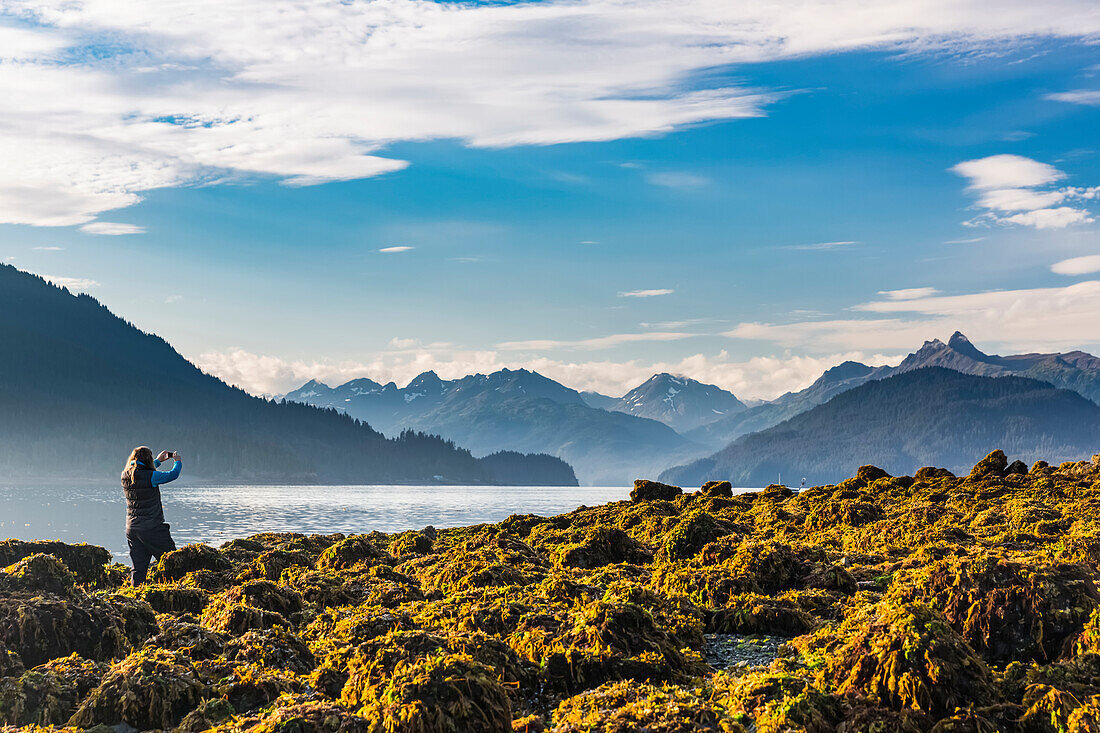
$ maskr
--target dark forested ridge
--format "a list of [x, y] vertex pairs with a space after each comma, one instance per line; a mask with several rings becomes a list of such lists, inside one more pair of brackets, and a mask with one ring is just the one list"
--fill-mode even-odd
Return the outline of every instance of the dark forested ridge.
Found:
[[1100, 407], [1077, 393], [1031, 379], [1009, 376], [989, 377], [970, 375], [940, 367], [927, 367], [864, 384], [769, 429], [742, 437], [712, 456], [664, 472], [662, 480], [689, 485], [713, 479], [728, 479], [741, 486], [762, 486], [776, 481], [781, 471], [786, 482], [796, 484], [804, 475], [810, 484], [834, 483], [853, 474], [860, 464], [872, 463], [896, 475], [909, 474], [924, 465], [944, 466], [954, 471], [966, 471], [994, 445], [1027, 462], [1039, 458], [1058, 461], [1087, 457], [1100, 451]]
[[575, 486], [579, 484], [571, 466], [560, 458], [545, 454], [524, 454], [512, 451], [500, 451], [481, 458], [482, 463], [498, 484], [513, 486], [562, 485]]
[[117, 476], [131, 447], [141, 444], [182, 451], [189, 476], [212, 481], [267, 482], [431, 482], [441, 475], [446, 482], [495, 483], [493, 471], [454, 442], [409, 430], [390, 440], [358, 420], [330, 409], [259, 399], [200, 371], [157, 336], [137, 330], [90, 296], [73, 294], [10, 266], [0, 266], [0, 478]]

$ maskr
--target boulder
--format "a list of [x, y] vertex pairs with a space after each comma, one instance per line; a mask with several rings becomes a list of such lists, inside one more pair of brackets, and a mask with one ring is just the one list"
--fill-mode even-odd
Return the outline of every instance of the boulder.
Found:
[[682, 494], [683, 490], [679, 487], [666, 484], [660, 482], [640, 479], [634, 481], [634, 487], [630, 494], [631, 500], [636, 502], [657, 500], [672, 501]]
[[991, 452], [974, 466], [970, 473], [970, 478], [995, 477], [999, 477], [1003, 475], [1008, 465], [1007, 457], [1002, 450], [998, 449]]
[[707, 481], [701, 488], [700, 493], [706, 496], [732, 498], [732, 484], [728, 481]]
[[185, 546], [162, 556], [153, 575], [154, 580], [160, 582], [172, 582], [181, 580], [189, 573], [200, 571], [206, 571], [218, 573], [233, 569], [230, 561], [217, 550], [205, 544], [194, 544]]

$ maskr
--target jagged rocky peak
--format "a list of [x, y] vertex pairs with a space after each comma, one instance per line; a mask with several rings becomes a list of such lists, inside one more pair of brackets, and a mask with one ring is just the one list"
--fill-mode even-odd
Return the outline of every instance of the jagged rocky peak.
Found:
[[422, 373], [409, 382], [406, 389], [431, 393], [440, 393], [446, 390], [446, 384], [433, 370], [429, 370]]
[[947, 344], [948, 347], [958, 352], [976, 359], [983, 359], [987, 355], [977, 349], [973, 344], [964, 334], [959, 331], [955, 331], [951, 336]]

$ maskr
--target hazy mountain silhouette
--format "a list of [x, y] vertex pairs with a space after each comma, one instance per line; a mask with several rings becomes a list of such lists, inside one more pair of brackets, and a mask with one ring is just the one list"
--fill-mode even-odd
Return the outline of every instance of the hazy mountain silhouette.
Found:
[[[117, 476], [129, 451], [139, 443], [184, 452], [189, 477], [221, 482], [435, 482], [495, 482], [502, 472], [517, 471], [518, 458], [505, 465], [487, 465], [445, 439], [409, 431], [390, 440], [360, 421], [335, 411], [256, 398], [198, 370], [159, 337], [137, 330], [90, 296], [73, 294], [10, 266], [0, 266], [0, 443], [0, 478], [74, 478]], [[532, 461], [530, 471], [544, 469], [551, 480], [568, 482], [569, 466], [549, 465], [543, 456]]]
[[777, 481], [781, 472], [786, 483], [796, 484], [805, 476], [808, 484], [835, 482], [852, 475], [861, 464], [872, 463], [896, 474], [910, 474], [922, 465], [940, 465], [957, 472], [966, 470], [993, 448], [1002, 448], [1011, 456], [1028, 462], [1040, 458], [1053, 461], [1084, 458], [1100, 451], [1100, 406], [1077, 393], [1035, 380], [1011, 376], [995, 377], [971, 375], [941, 367], [922, 367], [860, 385], [782, 423], [762, 431], [741, 437], [714, 455], [662, 473], [661, 480], [690, 486], [714, 479], [728, 479], [741, 486], [761, 486]]
[[504, 450], [555, 455], [571, 463], [582, 483], [620, 485], [647, 474], [653, 475], [675, 463], [707, 453], [705, 449], [689, 441], [659, 421], [591, 407], [579, 393], [531, 370], [503, 370], [487, 375], [472, 375], [451, 381], [441, 380], [432, 372], [420, 375], [404, 388], [360, 379], [332, 388], [313, 381], [286, 395], [286, 399], [337, 409], [364, 420], [384, 432], [393, 433], [410, 428], [440, 434], [469, 448], [477, 456]]

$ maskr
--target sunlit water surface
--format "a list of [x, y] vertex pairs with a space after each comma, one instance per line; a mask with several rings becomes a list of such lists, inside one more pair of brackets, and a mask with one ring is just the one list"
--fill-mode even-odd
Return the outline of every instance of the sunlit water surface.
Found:
[[[628, 498], [630, 487], [342, 486], [287, 486], [173, 487], [167, 484], [162, 491], [165, 513], [177, 545], [204, 541], [216, 546], [227, 540], [261, 532], [362, 533], [374, 530], [389, 532], [421, 528], [427, 525], [446, 527], [499, 521], [513, 514], [556, 515], [584, 505], [590, 506]], [[124, 536], [125, 500], [120, 487], [116, 485], [53, 487], [0, 486], [0, 537], [27, 539], [57, 539], [67, 542], [86, 542], [107, 547], [118, 561], [127, 562], [128, 554]]]

